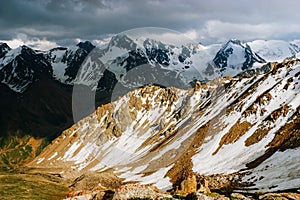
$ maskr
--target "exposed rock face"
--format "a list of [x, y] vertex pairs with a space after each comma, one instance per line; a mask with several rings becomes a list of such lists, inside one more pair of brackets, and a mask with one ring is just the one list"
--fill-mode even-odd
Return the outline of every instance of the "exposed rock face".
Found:
[[4, 57], [7, 52], [11, 50], [11, 48], [5, 43], [0, 43], [0, 58]]
[[211, 192], [211, 191], [208, 186], [208, 180], [207, 182], [205, 179], [204, 184], [203, 186], [200, 182], [200, 188], [196, 191], [198, 192], [206, 194], [210, 194]]
[[197, 192], [189, 194], [186, 198], [188, 200], [230, 200], [230, 198], [226, 197], [223, 195], [217, 195], [213, 196], [207, 195], [200, 193]]
[[113, 200], [120, 200], [136, 198], [142, 198], [157, 199], [158, 194], [153, 187], [144, 185], [134, 184], [125, 184], [127, 185], [120, 186], [115, 193], [113, 197]]
[[289, 199], [294, 200], [300, 199], [300, 194], [294, 193], [269, 193], [259, 196], [259, 199], [262, 200], [291, 200]]
[[181, 183], [181, 190], [177, 190], [176, 192], [182, 194], [186, 194], [184, 195], [189, 194], [195, 192], [196, 192], [197, 188], [197, 184], [196, 177], [194, 174], [189, 174], [189, 175], [185, 181], [184, 179]]
[[[299, 138], [300, 60], [293, 59], [279, 63], [275, 63], [262, 67], [268, 69], [263, 73], [259, 72], [252, 76], [242, 75], [232, 78], [228, 77], [216, 79], [205, 84], [197, 83], [195, 88], [188, 90], [172, 88], [163, 88], [151, 85], [133, 91], [116, 101], [98, 108], [96, 112], [85, 118], [66, 131], [51, 144], [44, 151], [30, 166], [43, 167], [64, 168], [62, 175], [71, 175], [75, 176], [90, 170], [99, 172], [111, 169], [117, 175], [127, 181], [138, 181], [142, 183], [153, 184], [162, 189], [167, 190], [177, 186], [193, 172], [206, 175], [238, 173], [230, 177], [213, 176], [208, 185], [209, 189], [226, 186], [227, 181], [232, 189], [250, 192], [261, 191], [275, 191], [299, 188], [299, 169], [297, 159], [299, 152], [299, 144], [296, 140]], [[240, 184], [232, 185], [233, 181]]]
[[253, 200], [253, 198], [244, 196], [245, 195], [237, 193], [233, 193], [229, 196], [233, 199], [242, 200]]

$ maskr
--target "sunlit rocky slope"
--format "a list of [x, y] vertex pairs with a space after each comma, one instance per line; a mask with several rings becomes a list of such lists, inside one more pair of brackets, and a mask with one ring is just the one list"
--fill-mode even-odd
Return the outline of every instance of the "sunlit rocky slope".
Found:
[[150, 85], [135, 90], [113, 102], [100, 107], [93, 113], [66, 130], [47, 147], [29, 166], [49, 169], [57, 172], [66, 177], [75, 177], [89, 171], [95, 171], [100, 172], [110, 170], [125, 181], [137, 181], [143, 184], [155, 184], [158, 188], [166, 190], [176, 186], [192, 172], [202, 175], [232, 175], [228, 183], [235, 190], [251, 192], [260, 191], [276, 191], [296, 189], [300, 187], [299, 149], [300, 131], [300, 59], [288, 59], [281, 63], [270, 63], [254, 70], [248, 70], [234, 77], [228, 77], [218, 78], [204, 84], [197, 83], [195, 87], [189, 90], [173, 88], [166, 88]]

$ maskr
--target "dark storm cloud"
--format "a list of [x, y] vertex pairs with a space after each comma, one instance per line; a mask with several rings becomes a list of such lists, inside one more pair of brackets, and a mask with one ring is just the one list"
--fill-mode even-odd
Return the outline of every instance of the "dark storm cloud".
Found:
[[87, 39], [111, 33], [116, 33], [133, 28], [147, 26], [153, 26], [174, 29], [179, 31], [192, 33], [193, 37], [205, 42], [221, 41], [227, 38], [235, 37], [243, 39], [268, 38], [270, 37], [287, 39], [300, 36], [299, 24], [300, 12], [298, 12], [300, 4], [297, 0], [274, 1], [260, 0], [242, 0], [238, 1], [234, 0], [212, 0], [208, 1], [194, 0], [154, 0], [148, 1], [132, 0], [31, 0], [0, 0], [0, 40], [6, 40], [18, 37], [19, 34], [24, 34], [29, 38], [37, 37], [53, 41], [66, 41], [77, 38]]

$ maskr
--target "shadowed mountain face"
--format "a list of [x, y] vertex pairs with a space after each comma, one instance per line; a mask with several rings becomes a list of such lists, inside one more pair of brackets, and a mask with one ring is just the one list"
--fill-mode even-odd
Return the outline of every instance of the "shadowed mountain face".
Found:
[[11, 48], [5, 43], [0, 43], [0, 58], [4, 57], [7, 52], [11, 50]]
[[[6, 52], [2, 50], [5, 54], [0, 60], [0, 77], [1, 81], [0, 88], [0, 107], [1, 111], [0, 120], [1, 136], [12, 134], [17, 131], [37, 137], [47, 137], [49, 140], [55, 138], [61, 131], [69, 126], [73, 123], [72, 116], [72, 85], [62, 83], [56, 79], [55, 70], [56, 59], [58, 59], [54, 52], [62, 51], [65, 52], [60, 59], [61, 65], [63, 62], [67, 66], [65, 74], [69, 77], [77, 73], [79, 67], [92, 47], [84, 43], [80, 43], [75, 50], [72, 51], [65, 48], [61, 48], [53, 49], [48, 52], [43, 52], [35, 51], [25, 46], [12, 50], [8, 47]], [[4, 43], [1, 47], [5, 46]]]
[[0, 96], [0, 108], [2, 111], [0, 118], [0, 125], [2, 132], [1, 133], [5, 135], [6, 134], [5, 129], [8, 132], [16, 132], [17, 130], [21, 130], [26, 134], [31, 134], [36, 137], [49, 137], [49, 139], [56, 137], [62, 129], [66, 128], [73, 123], [72, 119], [71, 100], [71, 88], [48, 79], [40, 80], [32, 84], [28, 90], [21, 95], [11, 91], [9, 89], [2, 86]]

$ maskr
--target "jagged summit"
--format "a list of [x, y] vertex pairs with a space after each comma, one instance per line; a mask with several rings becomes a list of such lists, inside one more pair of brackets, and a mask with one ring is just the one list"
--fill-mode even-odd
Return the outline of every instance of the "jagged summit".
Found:
[[226, 44], [224, 45], [226, 46], [232, 43], [233, 44], [240, 45], [241, 46], [245, 46], [248, 44], [246, 42], [235, 38], [231, 38], [233, 39], [228, 40]]
[[0, 61], [1, 62], [0, 77], [2, 84], [6, 84], [9, 88], [16, 92], [24, 92], [28, 86], [38, 79], [49, 78], [52, 76], [52, 68], [49, 62], [44, 62], [44, 55], [36, 52], [28, 46], [23, 45], [15, 49], [8, 51], [5, 56]]
[[5, 43], [0, 43], [0, 59], [5, 56], [6, 53], [12, 49]]
[[56, 47], [49, 50], [49, 52], [52, 52], [58, 50], [67, 50], [68, 48], [67, 47], [63, 47], [59, 46], [60, 47]]
[[89, 52], [93, 50], [95, 47], [90, 41], [83, 41], [85, 42], [80, 42], [75, 46], [79, 46], [78, 47], [85, 50]]
[[220, 70], [221, 74], [225, 74], [229, 75], [232, 71], [231, 69], [239, 70], [238, 69], [244, 70], [252, 68], [255, 63], [265, 63], [266, 61], [254, 52], [253, 52], [251, 48], [247, 43], [243, 42], [239, 41], [241, 40], [231, 39], [233, 40], [230, 40], [220, 49], [216, 55], [213, 60], [216, 65]]
[[129, 37], [125, 34], [119, 34], [114, 36], [113, 36], [110, 41], [108, 45], [108, 48], [115, 47], [113, 46], [129, 50], [136, 49], [137, 44]]
[[3, 42], [0, 42], [0, 46], [6, 45], [7, 46], [8, 46], [7, 43]]

